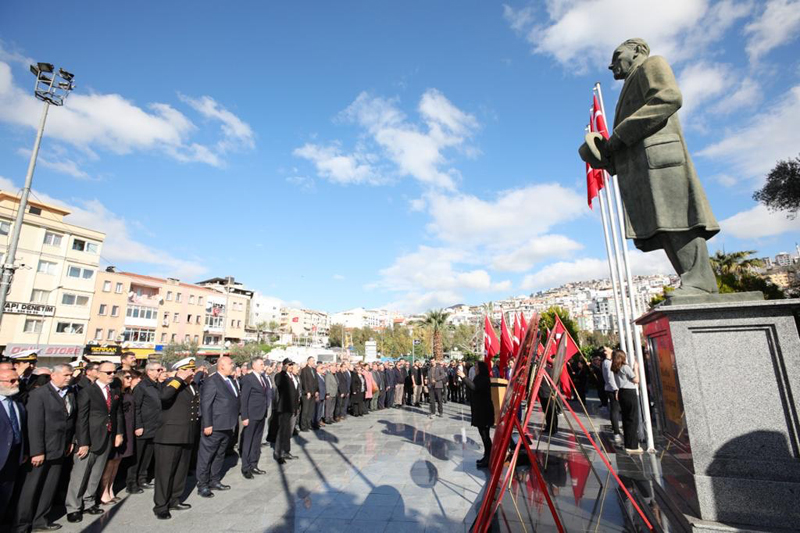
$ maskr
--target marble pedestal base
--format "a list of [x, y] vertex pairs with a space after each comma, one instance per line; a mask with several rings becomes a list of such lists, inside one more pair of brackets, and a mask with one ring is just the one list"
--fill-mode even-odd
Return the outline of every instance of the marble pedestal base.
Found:
[[696, 513], [699, 519], [755, 529], [799, 527], [800, 515], [800, 420], [797, 413], [800, 400], [800, 299], [777, 301], [747, 301], [658, 307], [637, 320], [644, 330], [651, 356], [652, 397], [660, 420], [656, 425], [665, 448], [686, 470], [686, 478], [693, 481], [693, 490], [682, 482], [677, 492]]

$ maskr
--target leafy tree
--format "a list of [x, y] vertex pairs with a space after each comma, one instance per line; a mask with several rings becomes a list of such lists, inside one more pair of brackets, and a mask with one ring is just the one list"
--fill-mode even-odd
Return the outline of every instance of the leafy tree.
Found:
[[664, 286], [662, 294], [654, 296], [649, 302], [649, 306], [651, 309], [660, 303], [666, 300], [670, 292], [676, 290], [672, 287]]
[[445, 350], [450, 351], [454, 348], [458, 348], [459, 351], [465, 354], [472, 354], [477, 352], [476, 339], [476, 329], [465, 324], [461, 324], [453, 328], [448, 328], [447, 342], [445, 344]]
[[434, 358], [438, 361], [443, 359], [444, 350], [442, 338], [442, 335], [447, 326], [447, 319], [450, 314], [441, 309], [437, 310], [431, 310], [427, 312], [421, 324], [429, 327], [431, 332]]
[[552, 330], [555, 324], [555, 316], [558, 315], [568, 332], [576, 342], [579, 342], [579, 330], [576, 323], [571, 318], [568, 310], [559, 306], [552, 306], [540, 315], [539, 326], [543, 340], [546, 340], [546, 329]]
[[330, 347], [342, 347], [342, 343], [344, 328], [343, 324], [332, 324], [329, 329], [329, 343]]
[[403, 326], [394, 326], [386, 328], [380, 335], [379, 345], [382, 356], [397, 358], [411, 353], [411, 344], [412, 342], [411, 335], [407, 327]]
[[763, 266], [763, 261], [748, 257], [756, 253], [755, 251], [743, 251], [728, 253], [717, 251], [710, 259], [711, 265], [716, 277], [719, 293], [728, 293], [754, 291], [762, 291], [767, 299], [781, 299], [786, 297], [782, 290], [756, 273], [756, 268]]
[[174, 363], [186, 357], [196, 357], [199, 350], [199, 344], [194, 342], [188, 343], [179, 343], [171, 342], [164, 347], [160, 359], [161, 364], [169, 369]]
[[771, 210], [787, 211], [787, 218], [795, 219], [800, 208], [800, 156], [793, 159], [779, 161], [767, 176], [765, 185], [753, 194], [753, 199], [765, 205]]

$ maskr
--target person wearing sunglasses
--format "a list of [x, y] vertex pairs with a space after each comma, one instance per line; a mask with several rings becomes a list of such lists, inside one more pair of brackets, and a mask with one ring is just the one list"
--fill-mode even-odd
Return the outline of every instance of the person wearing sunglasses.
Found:
[[110, 387], [115, 373], [115, 364], [104, 361], [98, 368], [96, 383], [80, 390], [78, 394], [78, 415], [76, 423], [76, 433], [78, 449], [74, 456], [74, 463], [70, 478], [66, 501], [67, 518], [70, 523], [81, 522], [83, 513], [94, 515], [103, 514], [104, 510], [98, 506], [95, 497], [107, 459], [112, 447], [118, 447], [122, 444], [125, 424], [121, 404], [121, 390]]

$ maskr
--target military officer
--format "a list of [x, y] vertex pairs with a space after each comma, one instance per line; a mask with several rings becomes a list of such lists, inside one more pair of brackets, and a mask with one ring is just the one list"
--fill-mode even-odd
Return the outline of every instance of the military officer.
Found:
[[36, 377], [33, 373], [38, 360], [38, 350], [30, 350], [16, 354], [10, 355], [9, 358], [18, 377], [19, 392], [16, 398], [24, 404], [27, 403], [27, 398]]
[[191, 508], [190, 504], [182, 503], [179, 499], [183, 493], [188, 472], [194, 443], [198, 437], [200, 426], [199, 417], [200, 395], [193, 382], [195, 371], [195, 361], [192, 357], [176, 362], [171, 369], [177, 374], [165, 382], [160, 393], [162, 411], [161, 424], [155, 434], [154, 442], [155, 470], [154, 512], [157, 518], [162, 520], [171, 519], [170, 510], [185, 510]]

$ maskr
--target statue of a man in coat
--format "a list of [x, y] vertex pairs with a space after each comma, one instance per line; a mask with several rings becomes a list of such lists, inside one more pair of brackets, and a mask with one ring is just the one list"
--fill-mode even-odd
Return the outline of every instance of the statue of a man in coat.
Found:
[[595, 168], [604, 168], [617, 176], [626, 215], [626, 233], [638, 249], [647, 252], [663, 248], [681, 280], [681, 287], [674, 292], [673, 296], [700, 295], [718, 292], [715, 277], [710, 265], [706, 241], [719, 231], [719, 226], [713, 214], [688, 152], [677, 113], [682, 104], [682, 97], [672, 70], [664, 58], [657, 56], [649, 57], [649, 46], [642, 39], [629, 39], [615, 50], [609, 67], [615, 79], [624, 80], [615, 113], [613, 133], [607, 141], [597, 134], [589, 134], [585, 145], [580, 148], [581, 157]]

